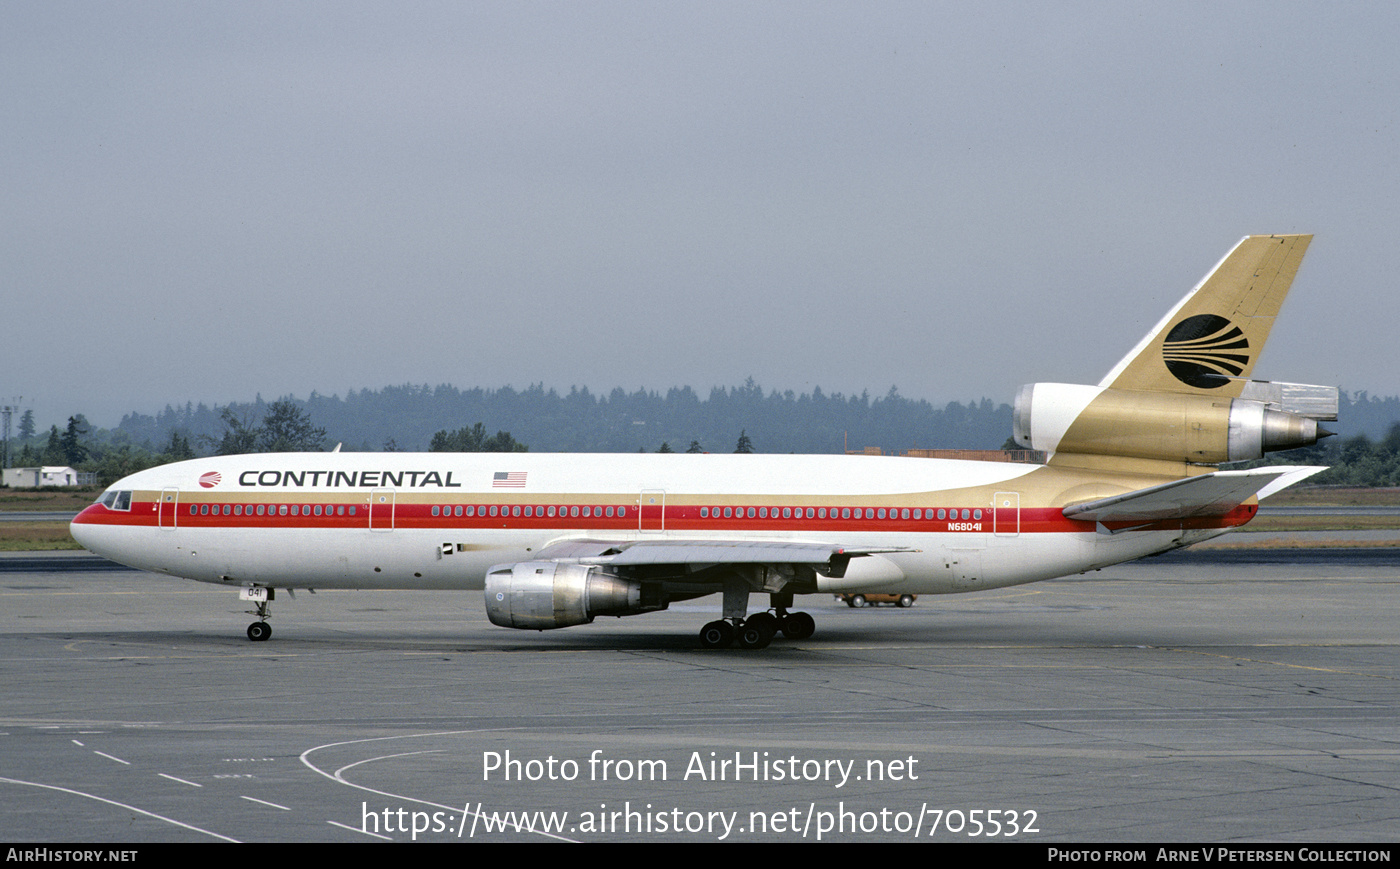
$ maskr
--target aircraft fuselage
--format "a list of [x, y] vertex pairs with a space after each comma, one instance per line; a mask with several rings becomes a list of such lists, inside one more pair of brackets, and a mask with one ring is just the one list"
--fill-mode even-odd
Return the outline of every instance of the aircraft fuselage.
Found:
[[648, 541], [815, 541], [883, 551], [853, 558], [842, 576], [818, 576], [817, 591], [857, 590], [941, 594], [1019, 584], [1089, 570], [1216, 536], [1252, 518], [1253, 505], [1210, 519], [1165, 521], [1117, 535], [1099, 533], [1094, 522], [1067, 520], [1060, 512], [1068, 501], [1128, 492], [1163, 480], [1126, 475], [1091, 474], [1036, 465], [936, 459], [850, 456], [311, 453], [220, 457], [176, 463], [128, 477], [129, 503], [93, 504], [74, 521], [73, 534], [88, 549], [132, 566], [206, 582], [301, 588], [479, 589], [492, 565], [530, 560], [539, 551], [567, 540]]

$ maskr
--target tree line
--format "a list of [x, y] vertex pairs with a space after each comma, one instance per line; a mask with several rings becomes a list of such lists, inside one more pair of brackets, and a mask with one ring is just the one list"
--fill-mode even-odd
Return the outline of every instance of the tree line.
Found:
[[[698, 442], [702, 451], [731, 452], [739, 433], [745, 430], [755, 450], [765, 452], [830, 453], [876, 445], [890, 451], [920, 447], [995, 448], [1010, 431], [1011, 407], [987, 401], [938, 405], [901, 396], [894, 387], [884, 396], [829, 394], [817, 387], [809, 393], [765, 391], [751, 380], [738, 387], [715, 387], [705, 397], [688, 387], [596, 393], [581, 387], [562, 392], [536, 385], [523, 389], [460, 389], [450, 386], [406, 385], [348, 392], [342, 397], [314, 393], [297, 403], [327, 434], [327, 441], [343, 443], [345, 449], [379, 450], [390, 444], [401, 450], [426, 450], [437, 433], [481, 421], [492, 430], [506, 431], [538, 452], [614, 452], [657, 451], [664, 444], [679, 452]], [[199, 437], [223, 437], [225, 410], [243, 419], [260, 419], [271, 406], [261, 399], [219, 407], [189, 403], [153, 415], [127, 414], [115, 430], [134, 443], [162, 444], [174, 430], [195, 441]]]

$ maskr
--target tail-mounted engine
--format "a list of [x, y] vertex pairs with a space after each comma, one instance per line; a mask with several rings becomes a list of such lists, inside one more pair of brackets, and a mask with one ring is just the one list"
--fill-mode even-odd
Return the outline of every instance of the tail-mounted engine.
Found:
[[1215, 464], [1261, 458], [1265, 452], [1300, 448], [1331, 434], [1316, 421], [1337, 419], [1338, 389], [1331, 387], [1249, 380], [1239, 398], [1051, 383], [1024, 385], [1015, 399], [1013, 427], [1016, 441], [1027, 448], [1052, 452], [1114, 456], [1205, 464]]
[[489, 570], [485, 582], [485, 597], [488, 616], [494, 624], [507, 627], [542, 630], [589, 623], [598, 615], [624, 616], [666, 608], [664, 603], [645, 601], [642, 583], [604, 572], [600, 566], [545, 561], [498, 565]]

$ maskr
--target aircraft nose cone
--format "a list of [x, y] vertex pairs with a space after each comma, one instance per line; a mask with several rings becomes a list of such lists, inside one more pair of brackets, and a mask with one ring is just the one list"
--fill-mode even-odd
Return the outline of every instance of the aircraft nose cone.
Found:
[[102, 510], [98, 505], [91, 505], [78, 513], [70, 523], [70, 536], [87, 550], [92, 551], [94, 538], [93, 530], [97, 527], [94, 521], [94, 515]]

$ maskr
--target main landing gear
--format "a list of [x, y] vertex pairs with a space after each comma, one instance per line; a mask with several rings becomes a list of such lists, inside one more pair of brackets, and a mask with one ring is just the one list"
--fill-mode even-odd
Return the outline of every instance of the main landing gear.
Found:
[[699, 640], [703, 648], [727, 648], [736, 641], [743, 649], [761, 649], [767, 647], [780, 630], [787, 638], [800, 640], [811, 637], [815, 630], [815, 620], [805, 612], [788, 612], [793, 600], [793, 593], [782, 590], [770, 593], [770, 606], [772, 610], [747, 615], [751, 585], [736, 580], [724, 583], [723, 618], [706, 624], [700, 631]]
[[780, 630], [787, 638], [800, 640], [811, 637], [815, 631], [815, 622], [812, 616], [804, 612], [788, 613], [784, 608], [778, 608], [776, 612], [760, 612], [746, 618], [731, 620], [717, 620], [704, 625], [699, 635], [702, 648], [727, 648], [737, 640], [739, 647], [746, 649], [761, 649], [767, 647]]

